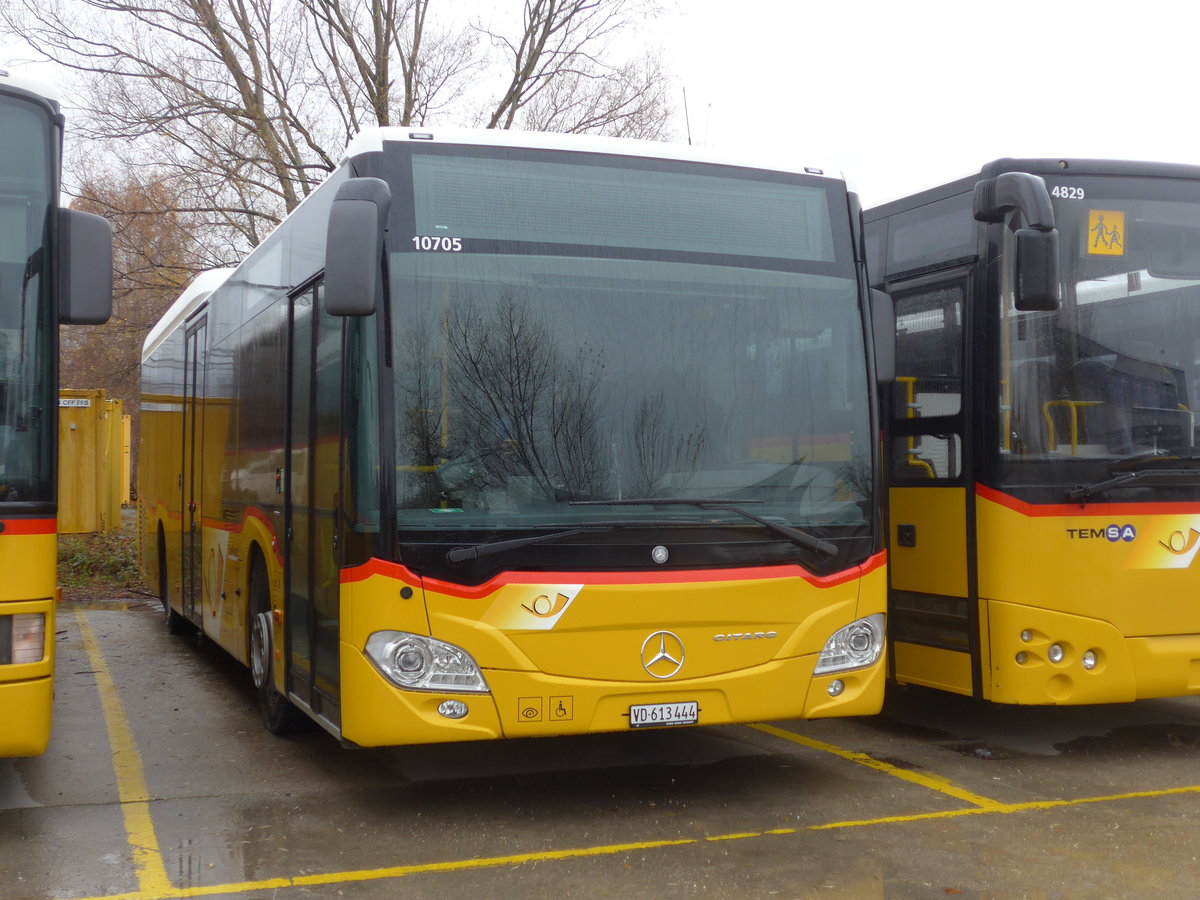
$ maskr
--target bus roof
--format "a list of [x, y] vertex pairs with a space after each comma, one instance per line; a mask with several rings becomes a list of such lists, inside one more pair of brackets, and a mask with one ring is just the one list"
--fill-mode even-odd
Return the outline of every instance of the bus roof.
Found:
[[1000, 158], [983, 165], [978, 173], [965, 176], [876, 206], [865, 211], [866, 220], [873, 221], [910, 208], [961, 194], [972, 190], [978, 181], [1008, 172], [1023, 172], [1044, 177], [1059, 176], [1129, 176], [1170, 178], [1200, 180], [1200, 166], [1188, 164], [1106, 159], [1048, 157], [1044, 158]]
[[61, 103], [61, 95], [57, 85], [49, 81], [21, 72], [0, 68], [0, 91], [15, 94], [30, 94], [50, 102], [57, 108]]
[[203, 272], [195, 277], [149, 332], [143, 344], [142, 355], [143, 361], [156, 350], [163, 340], [196, 309], [200, 307], [216, 288], [220, 286], [234, 271], [234, 268], [219, 268]]
[[388, 126], [365, 129], [349, 141], [344, 159], [364, 153], [382, 150], [385, 142], [433, 143], [557, 150], [571, 152], [594, 153], [717, 164], [826, 177], [841, 181], [845, 179], [826, 174], [822, 168], [799, 165], [794, 158], [784, 159], [777, 154], [758, 154], [751, 152], [725, 150], [674, 143], [586, 134], [571, 134], [488, 129], [424, 128]]

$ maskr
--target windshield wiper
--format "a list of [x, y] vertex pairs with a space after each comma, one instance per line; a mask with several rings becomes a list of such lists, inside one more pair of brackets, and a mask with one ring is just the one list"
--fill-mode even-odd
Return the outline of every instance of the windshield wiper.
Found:
[[[1164, 484], [1168, 484], [1181, 482], [1200, 485], [1200, 468], [1165, 468], [1149, 467], [1130, 471], [1123, 471], [1109, 478], [1089, 484], [1078, 485], [1068, 491], [1066, 496], [1070, 500], [1084, 500], [1110, 489], [1122, 487], [1145, 481], [1160, 481]], [[1176, 459], [1176, 463], [1185, 461]]]
[[552, 540], [558, 538], [570, 536], [579, 533], [583, 528], [572, 528], [567, 530], [508, 540], [451, 549], [446, 556], [447, 563], [457, 564], [490, 556]]
[[570, 506], [592, 506], [649, 505], [656, 506], [679, 505], [691, 506], [705, 510], [730, 512], [757, 523], [775, 535], [782, 537], [803, 548], [815, 551], [827, 557], [837, 556], [837, 547], [833, 543], [821, 539], [793, 527], [761, 517], [742, 508], [739, 503], [760, 503], [760, 500], [734, 501], [728, 498], [634, 498], [584, 501], [569, 501]]

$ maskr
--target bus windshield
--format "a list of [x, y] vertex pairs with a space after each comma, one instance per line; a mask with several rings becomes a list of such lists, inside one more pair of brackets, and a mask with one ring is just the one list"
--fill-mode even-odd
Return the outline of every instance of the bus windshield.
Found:
[[1052, 313], [1007, 311], [1002, 332], [1001, 408], [1012, 412], [1001, 437], [1009, 482], [1025, 482], [1038, 462], [1052, 464], [1050, 479], [1077, 484], [1143, 463], [1159, 467], [1196, 456], [1195, 410], [1200, 390], [1200, 227], [1200, 184], [1164, 179], [1107, 177], [1070, 179], [1070, 187], [1056, 190], [1055, 212], [1060, 235], [1061, 309]]
[[0, 503], [49, 503], [53, 498], [52, 466], [54, 363], [53, 310], [49, 301], [47, 242], [53, 198], [51, 124], [47, 111], [36, 105], [0, 95]]
[[500, 531], [642, 522], [691, 529], [716, 522], [754, 532], [753, 540], [779, 540], [735, 513], [694, 502], [712, 498], [830, 539], [865, 535], [869, 531], [871, 451], [864, 337], [841, 182], [739, 168], [574, 153], [394, 146], [390, 272], [398, 522], [401, 541], [463, 540], [450, 535], [469, 530], [492, 542]]

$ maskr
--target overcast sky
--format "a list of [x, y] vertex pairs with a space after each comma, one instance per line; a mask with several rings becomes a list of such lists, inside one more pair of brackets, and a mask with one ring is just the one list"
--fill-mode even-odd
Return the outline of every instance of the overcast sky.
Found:
[[[844, 175], [867, 207], [975, 171], [988, 160], [1006, 156], [1100, 157], [1200, 163], [1200, 50], [1200, 4], [1175, 0], [875, 0], [661, 0], [664, 14], [637, 35], [659, 45], [673, 76], [673, 99], [682, 113], [685, 87], [693, 143], [774, 157]], [[680, 140], [687, 140], [682, 114], [674, 128]]]
[[668, 14], [657, 23], [662, 50], [687, 97], [693, 142], [712, 146], [761, 149], [844, 174], [867, 207], [978, 170], [983, 163], [1004, 156], [1128, 158], [1200, 164], [1200, 5], [1176, 0], [995, 0], [891, 0], [668, 0]]

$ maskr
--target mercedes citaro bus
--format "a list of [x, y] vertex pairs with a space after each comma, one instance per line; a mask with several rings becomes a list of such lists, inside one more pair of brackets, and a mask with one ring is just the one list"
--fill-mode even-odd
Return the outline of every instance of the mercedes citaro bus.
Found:
[[[349, 745], [395, 745], [871, 713], [882, 703], [886, 572], [877, 477], [876, 381], [889, 377], [890, 306], [866, 287], [858, 204], [843, 182], [814, 170], [757, 166], [665, 144], [577, 136], [384, 128], [357, 136], [340, 167], [234, 270], [207, 274], [187, 291], [148, 336], [144, 349], [139, 489], [142, 562], [173, 629], [200, 629], [250, 668], [268, 729], [281, 732], [307, 715]], [[875, 359], [875, 321], [885, 350]]]

